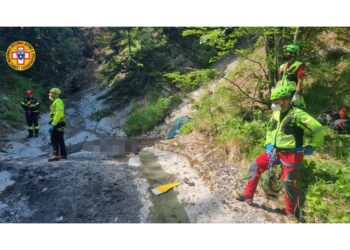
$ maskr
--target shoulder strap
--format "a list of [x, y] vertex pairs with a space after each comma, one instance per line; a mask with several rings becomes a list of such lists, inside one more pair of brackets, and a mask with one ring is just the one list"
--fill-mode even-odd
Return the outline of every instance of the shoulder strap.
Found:
[[282, 129], [286, 126], [292, 121], [295, 116], [295, 114], [296, 110], [294, 108], [290, 108], [292, 109], [290, 112], [290, 114], [287, 114], [286, 119], [285, 117], [282, 123], [281, 128]]
[[303, 63], [300, 61], [296, 61], [289, 67], [288, 71], [292, 73], [295, 73], [298, 69]]

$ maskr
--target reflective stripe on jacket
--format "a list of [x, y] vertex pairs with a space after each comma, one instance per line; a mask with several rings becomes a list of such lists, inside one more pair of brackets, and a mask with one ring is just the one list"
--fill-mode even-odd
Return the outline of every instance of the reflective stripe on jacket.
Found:
[[25, 97], [21, 103], [21, 105], [26, 112], [39, 112], [40, 104], [36, 98], [32, 97], [33, 98]]

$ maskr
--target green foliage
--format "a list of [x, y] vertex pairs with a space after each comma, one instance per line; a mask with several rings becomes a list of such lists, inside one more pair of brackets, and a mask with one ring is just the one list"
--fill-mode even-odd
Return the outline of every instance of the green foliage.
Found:
[[1, 105], [0, 112], [0, 130], [2, 130], [6, 128], [15, 127], [19, 127], [21, 123], [21, 121], [23, 125], [25, 121], [24, 114], [20, 112], [20, 110], [17, 106], [17, 109], [13, 108], [14, 105], [13, 105], [12, 101], [7, 100], [0, 98], [0, 107]]
[[187, 134], [192, 132], [193, 130], [193, 123], [190, 121], [187, 122], [181, 127], [180, 132], [182, 134]]
[[175, 107], [180, 103], [182, 99], [180, 95], [176, 95], [168, 97], [161, 97], [157, 100], [149, 103], [143, 108], [139, 107], [135, 107], [130, 115], [127, 120], [125, 126], [125, 130], [128, 135], [137, 135], [141, 133], [144, 133], [151, 130], [158, 124], [163, 121], [166, 116], [171, 109]]
[[261, 48], [255, 50], [248, 54], [246, 49], [245, 52], [240, 52], [241, 58], [239, 58], [238, 62], [234, 69], [226, 72], [225, 77], [226, 79], [231, 80], [239, 86], [250, 96], [264, 102], [269, 102], [267, 94], [272, 84], [268, 79], [267, 72], [267, 64], [268, 63], [264, 62], [266, 56], [263, 50]]
[[201, 132], [214, 135], [218, 133], [218, 126], [221, 122], [229, 120], [234, 115], [238, 113], [240, 108], [237, 104], [237, 100], [236, 97], [232, 91], [224, 86], [221, 86], [216, 92], [212, 93], [209, 90], [200, 101], [194, 103], [193, 106], [197, 111], [193, 119], [193, 125], [195, 129]]
[[176, 87], [182, 90], [188, 91], [192, 91], [196, 89], [201, 85], [199, 84], [206, 84], [213, 79], [218, 75], [219, 75], [219, 71], [218, 71], [214, 69], [204, 69], [202, 70], [195, 70], [188, 73], [183, 73], [183, 74], [179, 71], [164, 74], [165, 77], [169, 78]]
[[317, 223], [350, 223], [350, 169], [345, 167], [343, 163], [330, 160], [319, 160], [315, 161], [311, 160], [306, 160], [303, 168], [299, 185], [304, 194], [303, 198], [305, 199], [302, 211], [306, 222]]
[[[218, 51], [217, 55], [210, 60], [213, 61], [217, 60], [222, 56], [234, 52], [244, 56], [245, 55], [249, 54], [257, 48], [263, 46], [266, 48], [266, 63], [271, 74], [267, 80], [273, 81], [275, 77], [275, 71], [279, 63], [278, 60], [280, 56], [283, 41], [287, 42], [288, 40], [292, 40], [296, 28], [288, 27], [250, 27], [228, 28], [222, 27], [218, 28], [214, 27], [210, 28], [202, 27], [197, 28], [189, 28], [183, 32], [183, 36], [199, 36], [201, 44], [206, 44], [214, 48]], [[246, 43], [249, 41], [251, 45], [247, 48], [243, 49], [241, 45], [242, 41]]]
[[123, 104], [132, 98], [145, 95], [145, 90], [154, 87], [158, 88], [158, 92], [165, 92], [170, 93], [176, 91], [171, 89], [173, 87], [164, 76], [164, 74], [178, 70], [182, 71], [185, 68], [193, 67], [195, 68], [207, 66], [211, 51], [207, 46], [198, 46], [198, 38], [183, 38], [181, 34], [183, 28], [109, 28], [105, 32], [111, 34], [109, 39], [108, 48], [108, 53], [106, 53], [103, 64], [99, 67], [97, 79], [100, 85], [107, 85], [111, 87], [109, 92], [100, 98], [104, 98], [115, 106]]
[[339, 134], [333, 130], [329, 128], [326, 128], [325, 133], [325, 142], [327, 142], [318, 149], [320, 153], [329, 155], [333, 158], [340, 160], [341, 160], [350, 164], [350, 135], [343, 134]]
[[254, 120], [250, 122], [244, 121], [237, 117], [231, 117], [233, 118], [225, 123], [219, 125], [219, 129], [220, 133], [217, 135], [216, 139], [219, 144], [224, 145], [230, 142], [232, 142], [239, 147], [241, 153], [245, 158], [250, 159], [254, 157], [262, 151], [265, 139], [266, 128], [266, 124], [263, 122], [258, 120]]
[[200, 27], [198, 28], [190, 28], [183, 31], [182, 34], [184, 36], [190, 36], [195, 35], [200, 37], [200, 44], [206, 44], [217, 49], [219, 54], [217, 55], [222, 56], [226, 54], [232, 50], [237, 41], [237, 37], [235, 33], [234, 32], [235, 28], [214, 28], [204, 27]]
[[349, 86], [350, 78], [350, 65], [349, 61], [350, 57], [349, 55], [340, 53], [340, 55], [330, 55], [323, 60], [314, 64], [310, 68], [310, 74], [313, 79], [313, 84], [306, 87], [306, 96], [307, 104], [319, 104], [317, 105], [311, 105], [312, 112], [319, 113], [330, 110], [336, 110], [343, 106], [350, 106], [350, 90]]
[[197, 110], [190, 125], [188, 125], [191, 130], [196, 130], [213, 136], [217, 144], [223, 147], [228, 147], [235, 145], [243, 156], [250, 159], [263, 149], [264, 139], [265, 141], [266, 123], [267, 120], [259, 109], [240, 106], [241, 101], [241, 96], [234, 92], [224, 84], [221, 84], [214, 93], [209, 93], [203, 97], [200, 101], [194, 104], [194, 106]]

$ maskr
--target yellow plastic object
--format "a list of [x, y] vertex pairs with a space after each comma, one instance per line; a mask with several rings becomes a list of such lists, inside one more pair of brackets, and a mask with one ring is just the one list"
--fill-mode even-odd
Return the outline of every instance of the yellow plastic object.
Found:
[[158, 186], [152, 189], [151, 190], [152, 193], [156, 195], [159, 195], [167, 192], [173, 188], [178, 186], [182, 183], [176, 182], [172, 183], [170, 183]]

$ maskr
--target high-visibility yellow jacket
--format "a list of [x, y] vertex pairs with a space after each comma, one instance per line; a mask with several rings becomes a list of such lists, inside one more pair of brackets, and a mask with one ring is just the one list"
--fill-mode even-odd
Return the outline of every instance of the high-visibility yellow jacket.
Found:
[[315, 147], [322, 145], [324, 140], [324, 135], [323, 126], [314, 118], [304, 111], [300, 109], [295, 107], [291, 107], [281, 120], [281, 111], [275, 111], [272, 116], [268, 124], [266, 139], [265, 145], [270, 144], [274, 145], [276, 148], [285, 149], [294, 149], [309, 145]]
[[289, 82], [293, 82], [297, 83], [298, 79], [297, 78], [297, 72], [300, 66], [304, 64], [303, 63], [299, 61], [296, 60], [291, 66], [287, 68], [287, 63], [282, 64], [279, 68], [280, 72], [279, 80], [283, 86]]
[[[57, 126], [57, 124], [60, 128], [64, 128], [65, 124], [64, 111], [64, 104], [62, 100], [63, 99], [58, 98], [53, 101], [53, 102], [50, 106], [50, 122], [52, 126]], [[61, 129], [56, 128], [59, 130]]]

